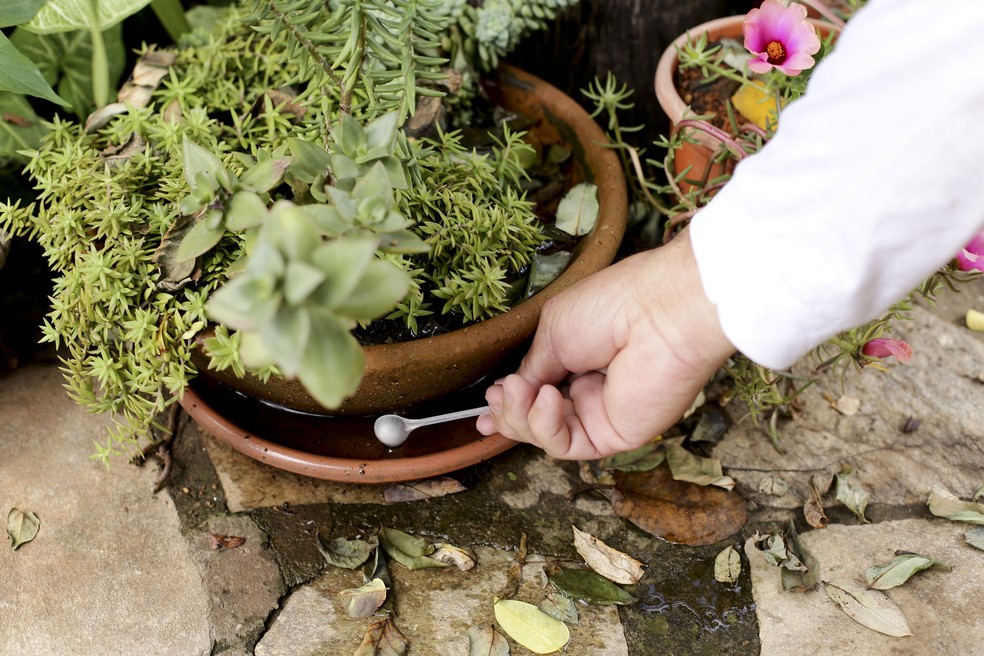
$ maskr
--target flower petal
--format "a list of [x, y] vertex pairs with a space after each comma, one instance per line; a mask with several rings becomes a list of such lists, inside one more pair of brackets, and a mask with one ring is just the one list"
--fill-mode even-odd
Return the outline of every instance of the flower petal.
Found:
[[893, 339], [877, 338], [869, 341], [862, 347], [862, 353], [867, 356], [875, 358], [883, 358], [892, 356], [896, 357], [900, 363], [905, 364], [910, 361], [912, 354], [912, 348], [905, 340]]
[[766, 74], [775, 67], [767, 61], [767, 55], [764, 53], [760, 53], [748, 60], [748, 66], [751, 71], [755, 73]]

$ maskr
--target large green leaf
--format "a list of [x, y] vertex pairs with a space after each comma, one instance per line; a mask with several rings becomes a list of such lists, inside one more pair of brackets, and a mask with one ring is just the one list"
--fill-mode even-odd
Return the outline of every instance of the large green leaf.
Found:
[[[95, 108], [92, 73], [93, 50], [91, 32], [79, 31], [40, 35], [19, 27], [13, 34], [10, 39], [17, 49], [31, 60], [39, 69], [47, 82], [56, 88], [59, 95], [72, 105], [74, 111], [82, 119]], [[122, 29], [118, 24], [104, 31], [103, 36], [109, 63], [109, 85], [115, 88], [123, 71], [126, 53], [122, 38]]]
[[151, 0], [49, 0], [25, 27], [31, 31], [44, 34], [84, 29], [88, 30], [93, 29], [106, 30], [149, 4]]
[[41, 138], [46, 131], [29, 103], [23, 96], [7, 92], [0, 92], [0, 159], [20, 157], [16, 154], [16, 150], [34, 149], [38, 146]]
[[19, 25], [28, 21], [34, 16], [45, 2], [45, 0], [4, 0], [2, 9], [0, 7], [0, 28]]
[[14, 93], [37, 96], [64, 106], [68, 106], [67, 102], [58, 96], [51, 88], [42, 74], [31, 60], [19, 52], [4, 34], [0, 31], [0, 91], [9, 91]]
[[337, 408], [345, 398], [355, 392], [362, 377], [364, 365], [364, 355], [358, 342], [350, 333], [346, 324], [341, 320], [329, 314], [312, 315], [310, 339], [299, 368], [298, 377], [311, 395], [320, 403], [328, 408]]

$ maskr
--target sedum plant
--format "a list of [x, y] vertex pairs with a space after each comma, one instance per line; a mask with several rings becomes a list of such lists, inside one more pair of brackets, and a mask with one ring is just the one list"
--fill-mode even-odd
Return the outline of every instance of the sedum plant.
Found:
[[55, 273], [51, 310], [43, 326], [44, 339], [60, 347], [69, 395], [92, 410], [111, 414], [116, 424], [97, 454], [104, 459], [152, 436], [153, 419], [179, 396], [195, 372], [190, 360], [200, 332], [217, 323], [206, 345], [211, 367], [298, 377], [322, 404], [333, 407], [357, 387], [363, 366], [358, 334], [379, 317], [409, 335], [424, 332], [424, 324], [445, 329], [501, 313], [522, 296], [518, 282], [544, 235], [523, 189], [527, 166], [537, 157], [519, 133], [502, 124], [482, 148], [466, 145], [462, 132], [438, 120], [430, 138], [408, 138], [403, 125], [426, 102], [440, 102], [469, 118], [476, 72], [490, 66], [513, 42], [484, 45], [475, 27], [490, 10], [513, 16], [515, 34], [538, 26], [566, 3], [558, 0], [518, 0], [482, 7], [431, 0], [250, 0], [223, 15], [210, 31], [192, 31], [172, 53], [143, 48], [140, 63], [157, 70], [157, 86], [136, 75], [126, 86], [145, 86], [91, 115], [84, 125], [55, 116], [40, 147], [21, 151], [39, 194], [33, 204], [0, 203], [0, 229], [40, 242]]

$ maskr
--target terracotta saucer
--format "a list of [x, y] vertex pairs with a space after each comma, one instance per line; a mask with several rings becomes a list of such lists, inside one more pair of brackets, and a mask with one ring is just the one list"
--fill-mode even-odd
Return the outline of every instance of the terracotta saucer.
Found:
[[[486, 437], [475, 431], [474, 418], [416, 429], [404, 445], [396, 449], [388, 449], [377, 441], [373, 433], [374, 417], [334, 417], [298, 412], [253, 399], [206, 377], [197, 377], [189, 387], [180, 402], [185, 411], [207, 432], [234, 449], [259, 461], [290, 472], [321, 479], [349, 483], [383, 483], [422, 479], [457, 470], [486, 460], [507, 450], [517, 443], [498, 434]], [[483, 405], [482, 388], [476, 387], [444, 400], [439, 407], [422, 409], [413, 416], [423, 416]]]

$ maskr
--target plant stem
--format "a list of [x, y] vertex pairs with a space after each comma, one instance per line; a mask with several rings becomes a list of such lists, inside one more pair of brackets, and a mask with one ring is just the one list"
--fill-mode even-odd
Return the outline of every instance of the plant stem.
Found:
[[689, 127], [703, 131], [721, 142], [740, 160], [748, 156], [748, 152], [742, 148], [740, 144], [726, 132], [707, 122], [694, 119], [686, 119], [679, 121], [677, 125], [678, 129]]
[[797, 0], [800, 2], [814, 9], [822, 16], [830, 22], [840, 28], [845, 27], [845, 22], [839, 17], [828, 7], [824, 3], [819, 0]]
[[92, 62], [92, 73], [93, 95], [96, 107], [100, 108], [108, 104], [110, 96], [109, 85], [109, 67], [108, 56], [99, 23], [98, 0], [91, 0], [89, 4], [92, 46], [93, 51]]
[[152, 9], [172, 40], [177, 43], [179, 38], [190, 31], [191, 27], [187, 19], [183, 8], [179, 0], [154, 0], [150, 3]]

